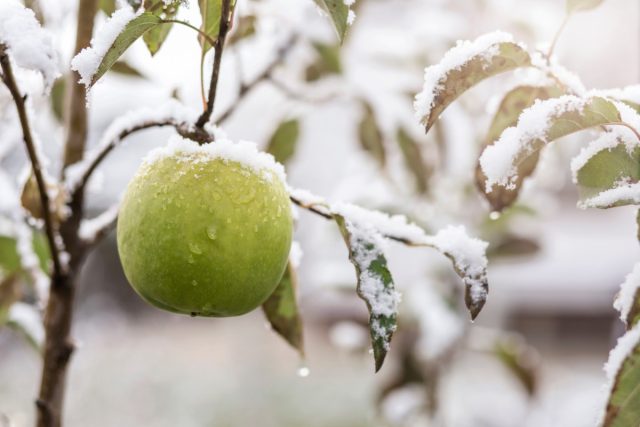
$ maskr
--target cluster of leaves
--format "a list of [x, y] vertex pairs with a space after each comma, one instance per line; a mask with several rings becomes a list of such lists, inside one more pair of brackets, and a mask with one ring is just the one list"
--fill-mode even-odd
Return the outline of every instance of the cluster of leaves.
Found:
[[[640, 111], [635, 100], [624, 98], [624, 91], [617, 90], [575, 94], [552, 69], [544, 66], [539, 69], [547, 74], [544, 85], [525, 84], [516, 87], [505, 94], [493, 118], [486, 136], [480, 143], [483, 149], [494, 145], [506, 131], [521, 130], [519, 120], [524, 113], [544, 110], [547, 105], [556, 105], [562, 95], [579, 95], [566, 97], [566, 104], [560, 104], [556, 111], [546, 117], [544, 127], [532, 133], [520, 132], [520, 146], [514, 153], [511, 163], [513, 173], [508, 183], [489, 183], [479, 162], [476, 172], [476, 183], [493, 210], [499, 212], [512, 206], [517, 199], [524, 180], [533, 173], [538, 162], [539, 152], [546, 145], [564, 136], [588, 129], [604, 130], [610, 141], [606, 144], [596, 141], [586, 149], [591, 152], [589, 156], [581, 160], [574, 171], [574, 179], [579, 189], [582, 205], [603, 208], [626, 205], [638, 205], [640, 200], [634, 192], [624, 191], [596, 203], [594, 197], [622, 188], [626, 189], [640, 181], [640, 140], [631, 141], [615, 130], [618, 125], [630, 129], [637, 139], [640, 135], [634, 125], [640, 122]], [[539, 67], [528, 52], [510, 43], [501, 43], [471, 57], [461, 66], [445, 75], [438, 88], [434, 88], [435, 94], [430, 114], [424, 117], [423, 122], [427, 131], [435, 124], [438, 117], [458, 96], [486, 78], [520, 67]], [[640, 386], [640, 341], [634, 342], [614, 378], [603, 426], [636, 426], [640, 419], [638, 395], [637, 391]], [[603, 1], [567, 0], [567, 16], [575, 12], [595, 8]], [[627, 328], [632, 329], [636, 324], [637, 317], [631, 313]], [[582, 108], [570, 108], [575, 99], [581, 99]], [[636, 294], [633, 307], [640, 307], [640, 301]]]

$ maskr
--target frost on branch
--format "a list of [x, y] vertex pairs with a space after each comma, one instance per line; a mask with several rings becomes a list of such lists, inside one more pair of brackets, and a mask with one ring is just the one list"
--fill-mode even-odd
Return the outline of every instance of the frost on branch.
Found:
[[630, 328], [634, 326], [640, 318], [640, 263], [637, 263], [634, 267], [631, 273], [627, 275], [614, 302], [614, 308], [619, 311], [621, 320]]
[[335, 217], [349, 250], [349, 258], [355, 267], [358, 278], [357, 293], [366, 302], [370, 315], [369, 323], [376, 371], [381, 368], [390, 346], [390, 342], [397, 325], [397, 311], [400, 295], [395, 289], [391, 274], [387, 267], [387, 262], [383, 252], [384, 240], [381, 234], [372, 227], [354, 223], [340, 215], [336, 213]]
[[505, 129], [498, 140], [492, 145], [485, 149], [480, 158], [480, 163], [482, 171], [487, 178], [485, 185], [485, 192], [491, 192], [494, 185], [499, 185], [509, 189], [515, 188], [518, 177], [518, 167], [531, 156], [538, 152], [544, 145], [569, 134], [585, 129], [600, 125], [619, 122], [621, 120], [619, 111], [612, 102], [600, 97], [590, 97], [585, 99], [570, 95], [559, 97], [542, 101], [538, 100], [521, 114], [516, 126]]
[[615, 427], [637, 426], [640, 421], [640, 393], [638, 393], [640, 386], [638, 379], [640, 375], [640, 324], [636, 324], [619, 339], [615, 348], [610, 352], [608, 360], [604, 367], [607, 377], [607, 390], [608, 398], [606, 408], [600, 418], [598, 426], [603, 427]]
[[456, 46], [447, 52], [439, 63], [425, 68], [424, 85], [423, 90], [416, 96], [414, 107], [419, 118], [428, 131], [446, 107], [465, 91], [486, 78], [519, 67], [530, 65], [530, 58], [524, 46], [514, 42], [513, 37], [509, 34], [497, 31], [483, 35], [473, 41], [459, 41]]
[[0, 45], [6, 45], [11, 57], [19, 67], [37, 71], [41, 73], [47, 90], [51, 87], [54, 81], [60, 74], [57, 54], [54, 48], [52, 36], [40, 26], [33, 11], [26, 8], [15, 0], [1, 0], [0, 5]]

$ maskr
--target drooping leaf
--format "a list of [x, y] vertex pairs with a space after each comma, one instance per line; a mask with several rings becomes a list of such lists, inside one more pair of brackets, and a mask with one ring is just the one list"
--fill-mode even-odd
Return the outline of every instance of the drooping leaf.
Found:
[[[543, 100], [561, 95], [561, 91], [556, 87], [518, 86], [507, 93], [502, 100], [490, 126], [482, 145], [483, 149], [495, 142], [506, 128], [516, 125], [521, 112], [535, 103], [537, 99]], [[518, 176], [513, 189], [508, 189], [502, 186], [494, 185], [491, 192], [485, 192], [486, 177], [478, 163], [476, 169], [476, 184], [491, 206], [493, 211], [502, 211], [506, 206], [510, 206], [516, 199], [524, 179], [533, 173], [538, 161], [538, 154], [536, 153], [523, 162], [518, 168]]]
[[378, 163], [382, 167], [384, 167], [386, 162], [386, 153], [382, 134], [378, 125], [376, 117], [372, 107], [368, 102], [363, 101], [364, 113], [358, 128], [359, 140], [361, 147], [369, 153]]
[[423, 194], [428, 191], [428, 187], [429, 179], [431, 175], [431, 171], [426, 164], [418, 143], [401, 127], [398, 127], [396, 134], [396, 138], [404, 159], [405, 163], [415, 179], [416, 187], [419, 193]]
[[123, 30], [117, 37], [103, 58], [95, 73], [92, 77], [90, 86], [96, 83], [117, 61], [128, 48], [139, 38], [148, 31], [157, 26], [162, 25], [160, 17], [149, 12], [145, 12], [135, 18], [128, 23]]
[[355, 267], [357, 276], [357, 295], [365, 301], [370, 314], [369, 324], [376, 372], [381, 368], [390, 346], [390, 342], [397, 323], [397, 312], [398, 294], [395, 290], [391, 274], [387, 267], [387, 261], [381, 248], [382, 244], [382, 237], [378, 231], [373, 229], [366, 229], [352, 222], [338, 214], [333, 214], [334, 218], [348, 247], [350, 260]]
[[342, 73], [342, 68], [340, 56], [340, 46], [320, 43], [312, 43], [318, 55], [315, 61], [308, 65], [305, 71], [305, 80], [308, 82], [316, 81], [330, 74], [338, 74]]
[[273, 155], [278, 162], [284, 164], [294, 155], [300, 132], [299, 120], [298, 122], [297, 118], [281, 122], [270, 139], [266, 151]]
[[317, 5], [328, 13], [332, 21], [340, 43], [344, 40], [348, 26], [350, 9], [344, 0], [315, 0]]
[[486, 147], [480, 158], [483, 172], [487, 177], [485, 191], [497, 184], [510, 189], [514, 189], [518, 176], [518, 171], [529, 158], [536, 155], [541, 148], [557, 139], [576, 132], [598, 126], [620, 122], [620, 113], [612, 102], [600, 97], [592, 97], [584, 99], [573, 96], [563, 96], [537, 102], [522, 113], [516, 126], [505, 129], [499, 140], [492, 145]]
[[[31, 214], [34, 219], [43, 219], [43, 215], [39, 189], [35, 176], [32, 171], [22, 190], [21, 197], [21, 203], [24, 209]], [[59, 220], [63, 219], [64, 213], [63, 213], [66, 202], [66, 193], [64, 188], [60, 185], [56, 183], [47, 183], [47, 188], [50, 198], [50, 203], [54, 210], [53, 220]]]
[[[155, 26], [143, 34], [143, 39], [149, 51], [152, 56], [157, 53], [168, 36], [173, 26], [173, 23], [167, 23]], [[157, 12], [152, 12], [164, 20], [174, 19], [177, 14], [182, 1], [177, 0], [167, 4], [162, 3], [162, 7], [157, 10]]]
[[[11, 275], [22, 272], [22, 261], [18, 251], [17, 242], [14, 237], [0, 235], [0, 278], [4, 275]], [[32, 238], [33, 250], [38, 259], [40, 268], [44, 272], [48, 272], [50, 257], [49, 250], [47, 245], [46, 238], [43, 233], [34, 231]]]
[[234, 30], [229, 36], [227, 40], [228, 45], [233, 45], [244, 39], [249, 37], [255, 34], [257, 17], [254, 15], [246, 15], [239, 18], [237, 22], [234, 26]]
[[[519, 45], [512, 42], [503, 42], [491, 45], [484, 51], [476, 54], [469, 58], [460, 66], [444, 70], [444, 74], [440, 74], [440, 70], [436, 68], [437, 76], [437, 86], [424, 89], [430, 91], [428, 99], [431, 99], [427, 111], [423, 112], [422, 122], [428, 132], [443, 111], [464, 92], [484, 80], [488, 78], [513, 69], [530, 65], [530, 55]], [[417, 103], [425, 95], [423, 91], [417, 98]]]
[[637, 325], [618, 340], [618, 344], [611, 353], [607, 366], [607, 371], [612, 380], [611, 389], [601, 427], [635, 427], [640, 425], [640, 325]]
[[566, 7], [567, 13], [572, 13], [577, 11], [581, 11], [593, 9], [597, 7], [602, 4], [604, 0], [566, 0]]
[[[595, 198], [607, 191], [613, 191], [621, 186], [631, 185], [640, 181], [640, 147], [636, 147], [630, 152], [623, 141], [618, 141], [617, 145], [607, 147], [594, 154], [575, 172], [575, 176], [580, 196], [580, 203], [586, 207], [596, 207], [605, 208], [638, 203], [634, 200], [626, 198], [623, 191], [620, 197], [612, 197], [609, 201], [603, 199], [603, 203], [597, 203]], [[605, 134], [600, 138], [615, 137], [615, 135]]]
[[55, 117], [59, 122], [62, 122], [64, 118], [64, 101], [66, 89], [66, 78], [63, 76], [55, 81], [51, 89], [50, 98], [50, 104]]
[[274, 330], [280, 335], [295, 349], [302, 355], [304, 355], [303, 337], [302, 330], [302, 322], [297, 303], [297, 280], [296, 273], [290, 261], [283, 276], [273, 294], [263, 303], [262, 307], [267, 319]]

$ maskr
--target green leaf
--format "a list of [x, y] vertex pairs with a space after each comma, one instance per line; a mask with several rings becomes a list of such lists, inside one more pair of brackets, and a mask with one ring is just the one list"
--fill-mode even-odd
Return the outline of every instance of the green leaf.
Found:
[[[202, 22], [201, 27], [202, 31], [214, 40], [218, 39], [222, 9], [222, 0], [198, 0]], [[202, 47], [202, 54], [206, 53], [212, 46], [205, 38], [200, 36], [199, 41]], [[235, 5], [235, 0], [232, 0], [230, 5], [231, 9], [231, 14]]]
[[289, 262], [283, 276], [275, 290], [269, 298], [262, 305], [263, 310], [272, 328], [288, 342], [294, 349], [298, 350], [301, 355], [304, 355], [304, 350], [302, 328], [302, 322], [297, 303], [297, 279], [295, 271], [290, 262]]
[[[515, 126], [522, 111], [534, 104], [537, 99], [543, 100], [561, 95], [561, 90], [554, 86], [547, 87], [525, 86], [518, 86], [507, 93], [502, 100], [490, 126], [482, 145], [482, 149], [493, 144], [507, 127]], [[493, 211], [502, 211], [506, 206], [510, 206], [516, 199], [524, 179], [533, 173], [538, 161], [538, 154], [536, 153], [519, 166], [514, 189], [509, 189], [502, 186], [494, 185], [491, 192], [486, 193], [485, 188], [486, 177], [478, 163], [476, 169], [476, 184], [491, 206]]]
[[4, 275], [0, 269], [0, 326], [4, 325], [7, 321], [10, 307], [14, 303], [20, 298], [20, 292], [18, 284], [19, 283], [17, 275], [13, 274], [9, 275]]
[[16, 273], [21, 269], [21, 261], [20, 256], [17, 250], [17, 243], [15, 238], [6, 236], [0, 236], [0, 268], [5, 275]]
[[614, 375], [611, 391], [607, 404], [602, 427], [637, 427], [640, 423], [640, 337], [638, 329], [640, 325], [637, 326], [620, 338], [616, 347], [611, 353], [608, 364], [616, 362], [611, 355], [618, 354], [622, 352], [626, 354], [618, 371]]
[[340, 43], [342, 43], [346, 34], [347, 28], [349, 27], [348, 20], [350, 8], [345, 4], [344, 0], [315, 0], [317, 5], [328, 13], [332, 21]]
[[[547, 144], [567, 135], [583, 130], [603, 125], [619, 123], [621, 119], [619, 111], [613, 103], [601, 97], [591, 97], [584, 100], [574, 96], [564, 96], [564, 97], [536, 102], [533, 106], [523, 112], [517, 126], [505, 129], [500, 140], [485, 149], [479, 162], [490, 163], [505, 156], [501, 150], [508, 148], [511, 167], [508, 172], [507, 176], [495, 177], [491, 180], [487, 179], [487, 184], [498, 184], [513, 189], [518, 178], [517, 173], [530, 158], [538, 155], [539, 150]], [[533, 129], [529, 128], [531, 121], [540, 122], [544, 119], [544, 126]], [[523, 122], [522, 118], [526, 114], [527, 119]], [[503, 141], [504, 136], [509, 137]]]
[[391, 274], [387, 267], [387, 262], [381, 247], [382, 236], [376, 231], [371, 229], [365, 229], [351, 222], [338, 214], [333, 214], [334, 218], [348, 247], [350, 260], [355, 267], [358, 279], [357, 290], [358, 296], [365, 301], [370, 314], [369, 324], [376, 372], [381, 368], [390, 346], [390, 342], [397, 325], [397, 303], [398, 295], [395, 289]]
[[37, 353], [41, 353], [43, 344], [45, 331], [42, 322], [42, 317], [40, 313], [34, 306], [21, 302], [15, 302], [9, 310], [6, 325], [24, 337]]
[[[616, 138], [618, 144], [603, 149], [592, 156], [577, 170], [575, 176], [579, 191], [581, 203], [586, 206], [590, 204], [589, 200], [608, 190], [616, 189], [621, 182], [634, 183], [640, 181], [640, 146], [629, 152], [624, 142]], [[623, 198], [610, 204], [593, 206], [605, 208], [638, 203], [633, 200], [627, 200]], [[615, 138], [615, 134], [604, 134], [601, 138]]]
[[[484, 80], [488, 78], [513, 69], [530, 65], [530, 56], [520, 45], [510, 42], [504, 42], [491, 45], [486, 50], [475, 55], [468, 59], [463, 65], [449, 70], [439, 78], [437, 86], [433, 88], [433, 99], [432, 106], [422, 120], [427, 132], [433, 125], [443, 111], [454, 101], [467, 90]], [[493, 52], [497, 47], [498, 53], [494, 55]]]
[[107, 16], [110, 16], [115, 12], [116, 8], [116, 4], [115, 0], [99, 0], [98, 6], [100, 10], [104, 12]]
[[308, 65], [305, 71], [305, 81], [310, 82], [315, 81], [332, 74], [342, 74], [342, 68], [340, 56], [340, 45], [331, 45], [320, 43], [312, 43], [317, 53], [317, 57], [314, 62]]
[[126, 50], [139, 38], [146, 32], [161, 24], [161, 18], [149, 12], [145, 12], [132, 20], [127, 24], [123, 30], [117, 37], [112, 45], [104, 56], [101, 62], [92, 78], [90, 86], [96, 83], [117, 61]]
[[396, 136], [397, 141], [403, 155], [405, 163], [415, 179], [416, 187], [419, 193], [423, 194], [428, 191], [428, 185], [431, 174], [431, 170], [427, 166], [423, 158], [419, 144], [401, 127], [397, 129]]
[[[173, 23], [163, 23], [165, 24], [155, 26], [143, 34], [143, 39], [149, 51], [152, 56], [157, 53], [168, 36], [173, 27]], [[165, 20], [169, 20], [174, 19], [177, 14], [182, 1], [178, 0], [166, 5], [164, 3], [161, 9], [154, 13], [162, 19]]]
[[50, 104], [54, 115], [56, 119], [61, 123], [64, 119], [64, 101], [66, 89], [66, 79], [64, 76], [57, 79], [52, 86], [50, 96]]
[[367, 101], [362, 101], [364, 109], [364, 113], [358, 128], [359, 141], [362, 148], [370, 154], [378, 163], [382, 167], [384, 167], [386, 162], [386, 155], [383, 137], [377, 122], [375, 114], [371, 105]]
[[144, 75], [137, 69], [125, 61], [118, 61], [112, 66], [111, 71], [116, 73], [128, 76], [137, 77], [144, 77]]
[[590, 10], [595, 8], [602, 4], [604, 0], [566, 0], [566, 9], [567, 13], [572, 13], [578, 11]]
[[294, 155], [297, 142], [298, 142], [300, 131], [299, 121], [296, 119], [292, 119], [280, 123], [278, 127], [270, 139], [266, 151], [273, 155], [278, 162], [284, 164]]
[[535, 362], [537, 359], [537, 352], [519, 337], [517, 338], [508, 336], [498, 339], [495, 344], [494, 352], [497, 357], [522, 385], [529, 396], [534, 396], [538, 386], [537, 367]]

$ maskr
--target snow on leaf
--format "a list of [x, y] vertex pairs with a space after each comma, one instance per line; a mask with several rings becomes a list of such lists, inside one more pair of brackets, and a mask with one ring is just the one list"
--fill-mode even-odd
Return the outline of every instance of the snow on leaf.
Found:
[[614, 308], [619, 311], [621, 320], [627, 325], [627, 329], [633, 328], [640, 318], [640, 263], [636, 263], [631, 273], [627, 275], [614, 302]]
[[81, 77], [80, 82], [90, 87], [98, 81], [116, 62], [125, 51], [142, 35], [156, 26], [161, 25], [161, 17], [148, 12], [140, 13], [142, 9], [137, 13], [129, 6], [125, 6], [115, 12], [103, 26], [96, 33], [91, 41], [91, 46], [84, 49], [73, 58], [71, 68], [79, 73]]
[[[561, 95], [561, 90], [554, 86], [530, 86], [526, 85], [516, 87], [508, 92], [503, 98], [495, 114], [487, 134], [483, 142], [483, 148], [492, 145], [500, 136], [504, 130], [517, 124], [518, 118], [524, 109], [529, 108], [538, 99], [547, 99]], [[511, 189], [494, 185], [490, 192], [485, 192], [486, 177], [482, 171], [479, 162], [476, 168], [476, 184], [491, 206], [493, 211], [501, 211], [506, 207], [511, 205], [517, 197], [524, 178], [530, 176], [534, 171], [538, 161], [538, 154], [536, 153], [518, 166], [517, 178], [514, 184], [515, 188]]]
[[7, 326], [21, 333], [36, 350], [40, 351], [44, 342], [45, 333], [42, 321], [41, 313], [33, 306], [22, 302], [17, 302], [11, 306], [8, 313]]
[[384, 242], [382, 235], [374, 228], [355, 223], [338, 214], [334, 214], [334, 218], [348, 247], [350, 260], [355, 267], [358, 279], [357, 290], [358, 296], [365, 301], [370, 314], [369, 325], [375, 363], [375, 372], [379, 371], [390, 347], [390, 342], [397, 325], [397, 311], [400, 295], [395, 289], [391, 274], [387, 267], [387, 262], [383, 252]]
[[267, 319], [274, 330], [280, 335], [295, 349], [302, 355], [304, 355], [304, 351], [302, 327], [302, 321], [297, 302], [297, 277], [294, 269], [292, 260], [290, 260], [282, 278], [274, 291], [262, 305], [263, 310]]
[[483, 172], [487, 178], [485, 191], [489, 193], [495, 184], [499, 185], [509, 189], [515, 189], [518, 178], [518, 170], [521, 164], [547, 144], [559, 138], [578, 131], [601, 125], [621, 122], [620, 112], [613, 103], [601, 97], [580, 98], [572, 95], [566, 95], [561, 97], [544, 100], [538, 100], [530, 107], [523, 111], [519, 118], [516, 126], [505, 129], [498, 140], [492, 145], [485, 148], [480, 158], [480, 164]]
[[52, 36], [40, 26], [33, 11], [25, 7], [15, 0], [1, 0], [0, 5], [0, 45], [6, 45], [11, 57], [19, 67], [38, 71], [42, 74], [46, 89], [50, 88], [55, 80], [60, 74], [57, 53], [54, 48]]
[[607, 375], [609, 394], [605, 410], [598, 424], [601, 427], [637, 427], [640, 423], [640, 324], [636, 324], [633, 328], [628, 331], [619, 339], [615, 348], [610, 352], [609, 359], [605, 366], [605, 371]]
[[580, 196], [579, 207], [584, 208], [590, 207], [605, 208], [630, 204], [637, 204], [640, 200], [640, 189], [637, 184], [640, 179], [640, 145], [624, 134], [615, 129], [603, 134], [582, 150], [580, 154], [572, 160], [572, 168], [574, 181], [578, 186]]
[[355, 13], [350, 9], [354, 2], [353, 0], [315, 0], [315, 3], [324, 11], [329, 14], [332, 21], [340, 42], [342, 43], [346, 34], [347, 29], [353, 22], [355, 18]]
[[459, 41], [456, 46], [447, 52], [439, 63], [426, 68], [425, 73], [423, 90], [416, 96], [414, 107], [419, 118], [428, 131], [446, 107], [467, 90], [488, 77], [517, 68], [530, 65], [530, 57], [523, 46], [514, 42], [512, 35], [501, 32], [493, 32], [482, 36], [473, 41]]

